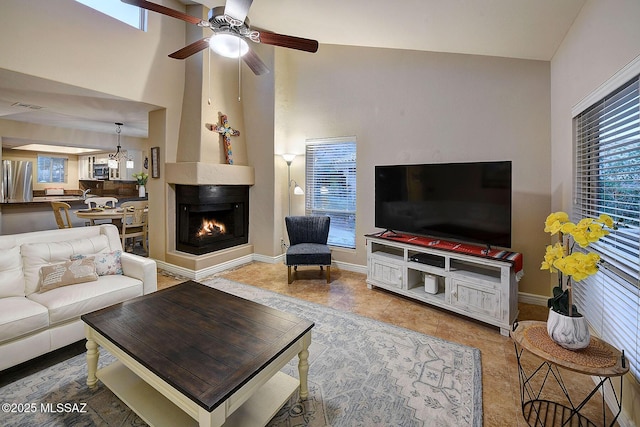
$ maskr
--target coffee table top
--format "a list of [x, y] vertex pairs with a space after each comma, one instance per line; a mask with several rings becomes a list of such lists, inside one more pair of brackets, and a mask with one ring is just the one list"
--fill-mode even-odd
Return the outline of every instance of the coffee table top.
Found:
[[82, 316], [82, 320], [141, 364], [189, 398], [208, 411], [212, 411], [312, 328], [314, 323], [298, 317], [206, 286], [193, 281], [188, 281], [181, 284], [149, 294]]

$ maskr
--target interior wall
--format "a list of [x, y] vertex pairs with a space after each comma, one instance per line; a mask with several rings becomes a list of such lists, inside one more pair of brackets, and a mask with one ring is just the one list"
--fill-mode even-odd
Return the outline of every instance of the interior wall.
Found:
[[[153, 146], [159, 147], [161, 162], [175, 162], [181, 114], [185, 74], [184, 61], [170, 59], [167, 55], [185, 46], [185, 22], [155, 13], [148, 13], [148, 32], [141, 31], [72, 0], [29, 1], [4, 0], [0, 17], [0, 67], [10, 70], [101, 92], [107, 94], [164, 107], [150, 119], [149, 137], [141, 149], [146, 151]], [[162, 172], [159, 179], [150, 178], [147, 185], [151, 205], [163, 208], [150, 210], [149, 219], [155, 246], [151, 254], [155, 259], [164, 260], [167, 225], [165, 219], [166, 195], [164, 177]], [[178, 10], [185, 10], [185, 5], [177, 0], [156, 0], [156, 2]], [[112, 122], [116, 121], [105, 111], [105, 121]], [[46, 137], [32, 139], [48, 141]]]
[[10, 150], [2, 149], [2, 160], [31, 161], [33, 166], [32, 186], [33, 190], [44, 190], [47, 188], [62, 188], [65, 190], [79, 190], [78, 169], [78, 155], [49, 153], [53, 157], [61, 157], [67, 159], [66, 176], [65, 182], [59, 183], [39, 183], [37, 177], [37, 164], [38, 152], [25, 150]]
[[636, 18], [640, 15], [640, 3], [636, 0], [614, 0], [606, 3], [595, 1], [587, 1], [551, 62], [552, 125], [551, 132], [553, 166], [552, 171], [552, 180], [553, 208], [568, 210], [572, 204], [572, 184], [573, 168], [572, 157], [573, 149], [572, 108], [640, 54], [640, 27]]
[[[220, 115], [227, 115], [229, 127], [240, 131], [239, 135], [231, 137], [233, 165], [247, 165], [247, 156], [243, 108], [244, 104], [238, 77], [238, 68], [246, 70], [248, 66], [239, 63], [237, 59], [225, 58], [206, 49], [201, 52], [193, 55], [185, 60], [186, 72], [179, 145], [177, 156], [178, 162], [202, 162], [216, 164], [226, 164], [225, 151], [220, 134], [206, 128], [204, 124], [220, 124]], [[211, 29], [189, 25], [187, 29], [187, 44], [211, 35]], [[206, 19], [209, 9], [200, 5], [194, 5], [187, 8], [188, 14]]]
[[[0, 16], [0, 52], [0, 67], [129, 99], [167, 107], [181, 103], [184, 77], [184, 66], [182, 62], [168, 58], [167, 54], [184, 46], [185, 22], [155, 13], [148, 13], [148, 32], [143, 32], [73, 0], [52, 0], [45, 2], [13, 0], [4, 0]], [[178, 0], [163, 0], [158, 3], [184, 10], [184, 6]]]
[[[106, 151], [115, 151], [116, 141], [115, 127], [112, 134], [42, 125], [0, 118], [0, 136], [2, 141], [10, 141], [13, 146], [18, 140], [21, 144], [36, 143], [46, 143], [64, 146], [94, 148]], [[78, 155], [50, 153], [54, 156], [60, 156], [69, 158], [68, 166], [67, 183], [48, 184], [38, 183], [34, 178], [33, 190], [42, 190], [48, 187], [59, 187], [68, 190], [79, 190], [78, 175]], [[34, 168], [38, 152], [3, 148], [1, 157], [5, 160], [28, 160], [34, 162]], [[147, 139], [125, 136], [121, 136], [121, 143], [124, 149], [146, 151]]]
[[248, 165], [254, 167], [255, 173], [255, 183], [250, 189], [249, 243], [254, 245], [254, 253], [272, 258], [279, 254], [279, 238], [280, 232], [275, 219], [280, 217], [280, 204], [276, 202], [282, 198], [276, 188], [275, 168], [278, 159], [274, 156], [275, 116], [274, 106], [275, 82], [277, 72], [274, 60], [274, 50], [272, 46], [253, 44], [252, 48], [271, 71], [266, 74], [256, 76], [244, 65], [242, 69], [242, 101], [245, 127], [247, 156]]
[[[551, 185], [553, 210], [570, 210], [572, 205], [573, 147], [572, 108], [606, 82], [620, 70], [640, 55], [640, 26], [637, 19], [640, 15], [640, 3], [636, 0], [612, 0], [605, 2], [594, 0], [589, 0], [581, 11], [551, 62], [551, 103], [552, 121], [551, 132], [552, 154], [552, 178]], [[628, 374], [625, 378], [623, 397], [623, 417], [626, 423], [620, 425], [640, 425], [640, 386], [637, 381]]]
[[[525, 273], [518, 291], [548, 296], [548, 274], [541, 274], [539, 267], [547, 239], [541, 227], [550, 207], [550, 94], [549, 62], [466, 55], [326, 45], [322, 45], [314, 55], [283, 49], [275, 51], [280, 63], [287, 67], [287, 79], [277, 79], [285, 87], [276, 91], [276, 117], [284, 119], [277, 124], [276, 152], [290, 151], [304, 153], [305, 139], [354, 135], [357, 139], [357, 178], [356, 251], [334, 251], [334, 259], [359, 265], [366, 265], [365, 234], [377, 231], [374, 225], [374, 165], [388, 164], [506, 160], [513, 160], [513, 227], [512, 250], [524, 253]], [[294, 198], [295, 209], [303, 209], [304, 198]]]

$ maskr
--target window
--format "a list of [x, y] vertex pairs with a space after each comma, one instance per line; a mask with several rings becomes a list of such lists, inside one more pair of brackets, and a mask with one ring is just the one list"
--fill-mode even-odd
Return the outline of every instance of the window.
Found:
[[37, 182], [42, 183], [62, 183], [67, 182], [67, 165], [68, 161], [67, 158], [57, 157], [50, 157], [38, 155], [37, 160]]
[[144, 31], [146, 31], [146, 10], [141, 8], [124, 3], [119, 0], [75, 0], [85, 5], [123, 22], [129, 25]]
[[305, 206], [307, 215], [326, 215], [331, 218], [328, 245], [349, 248], [355, 248], [356, 181], [356, 146], [355, 137], [315, 140], [308, 140], [306, 147], [306, 179]]
[[608, 214], [615, 220], [623, 220], [620, 228], [591, 246], [601, 255], [603, 262], [599, 273], [574, 285], [576, 303], [601, 338], [624, 351], [629, 359], [632, 373], [640, 380], [640, 360], [638, 331], [640, 327], [639, 311], [640, 235], [640, 102], [639, 79], [638, 75], [574, 117], [575, 159], [574, 221], [586, 217], [596, 217], [602, 213]]

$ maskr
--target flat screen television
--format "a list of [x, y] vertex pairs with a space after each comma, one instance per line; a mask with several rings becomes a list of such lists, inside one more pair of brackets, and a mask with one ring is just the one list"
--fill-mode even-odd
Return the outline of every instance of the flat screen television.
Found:
[[511, 247], [512, 185], [512, 161], [494, 161], [490, 162], [447, 163], [411, 165], [387, 165], [375, 167], [375, 226], [392, 231], [507, 248]]

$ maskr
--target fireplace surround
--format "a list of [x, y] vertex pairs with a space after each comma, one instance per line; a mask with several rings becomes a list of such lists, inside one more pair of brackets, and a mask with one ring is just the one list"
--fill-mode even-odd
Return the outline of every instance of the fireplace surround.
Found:
[[248, 243], [249, 195], [249, 185], [186, 185], [176, 184], [176, 250], [196, 255], [201, 255]]

